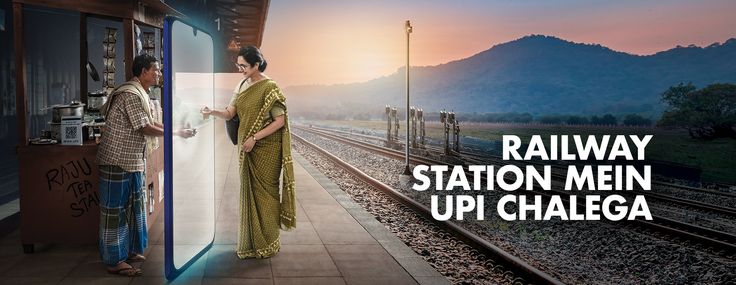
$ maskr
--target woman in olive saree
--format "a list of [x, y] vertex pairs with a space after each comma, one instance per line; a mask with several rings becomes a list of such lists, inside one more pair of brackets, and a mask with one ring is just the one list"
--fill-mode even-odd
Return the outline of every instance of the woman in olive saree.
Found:
[[[241, 176], [240, 199], [240, 216], [239, 235], [237, 253], [240, 258], [247, 258], [251, 257], [262, 258], [273, 256], [280, 249], [279, 236], [279, 228], [290, 229], [295, 227], [295, 209], [294, 180], [290, 144], [290, 136], [285, 112], [280, 117], [284, 117], [284, 126], [269, 135], [262, 136], [261, 130], [267, 130], [268, 126], [274, 122], [273, 115], [286, 111], [285, 98], [275, 83], [269, 79], [263, 79], [254, 83], [239, 95], [235, 105], [240, 119], [240, 125], [238, 131], [238, 142], [245, 142], [244, 148], [240, 153], [240, 172]], [[282, 190], [283, 198], [279, 194], [279, 179], [283, 169]], [[248, 150], [250, 141], [254, 143]]]
[[[257, 48], [251, 46], [241, 49], [238, 58], [238, 66], [250, 83], [245, 89], [241, 88], [229, 107], [224, 110], [211, 110], [206, 107], [201, 112], [207, 116], [211, 114], [221, 118], [230, 119], [237, 113], [240, 119], [240, 124], [238, 129], [239, 155], [241, 182], [240, 189], [240, 220], [238, 234], [237, 254], [239, 258], [269, 258], [280, 250], [279, 229], [289, 230], [296, 226], [295, 213], [295, 188], [290, 141], [290, 133], [285, 98], [277, 84], [261, 73], [265, 70], [266, 63]], [[280, 190], [279, 183], [280, 177], [282, 182]]]

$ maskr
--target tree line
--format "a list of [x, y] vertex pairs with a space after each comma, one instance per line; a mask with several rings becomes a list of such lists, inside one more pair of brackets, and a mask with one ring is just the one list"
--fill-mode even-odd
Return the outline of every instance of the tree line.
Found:
[[669, 106], [656, 125], [664, 127], [677, 127], [686, 129], [691, 137], [701, 139], [732, 138], [736, 139], [736, 84], [713, 84], [698, 90], [692, 83], [686, 84], [681, 84], [673, 86], [661, 94], [661, 101]]
[[[657, 127], [683, 128], [687, 130], [691, 137], [701, 139], [730, 138], [736, 139], [736, 84], [713, 84], [700, 89], [691, 84], [680, 84], [669, 88], [660, 95], [661, 101], [668, 107], [656, 122]], [[535, 123], [557, 125], [613, 125], [636, 126], [654, 126], [655, 122], [652, 118], [644, 117], [638, 114], [628, 114], [616, 116], [612, 114], [594, 115], [590, 116], [578, 115], [550, 114], [535, 116], [529, 113], [508, 112], [510, 113], [457, 113], [456, 118], [462, 122], [522, 123], [520, 124]], [[338, 120], [383, 120], [385, 116], [382, 110], [371, 111], [365, 110], [353, 113], [342, 110], [327, 111], [323, 110], [311, 110], [304, 112], [297, 112], [296, 116], [309, 119]], [[425, 121], [439, 121], [439, 112], [425, 112]], [[406, 118], [401, 108], [397, 113], [400, 119]]]

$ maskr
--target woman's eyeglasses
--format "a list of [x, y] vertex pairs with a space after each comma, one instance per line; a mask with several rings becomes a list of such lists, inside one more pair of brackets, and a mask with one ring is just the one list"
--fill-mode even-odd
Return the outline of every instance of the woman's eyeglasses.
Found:
[[238, 63], [235, 63], [236, 66], [239, 71], [243, 71], [250, 66], [247, 65]]

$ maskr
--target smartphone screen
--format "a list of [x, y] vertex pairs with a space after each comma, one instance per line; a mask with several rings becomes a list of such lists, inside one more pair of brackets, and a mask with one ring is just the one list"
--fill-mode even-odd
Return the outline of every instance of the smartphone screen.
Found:
[[[164, 235], [165, 271], [167, 279], [172, 280], [178, 276], [211, 248], [215, 234], [215, 189], [214, 120], [205, 120], [200, 112], [201, 106], [214, 106], [214, 49], [213, 40], [210, 35], [179, 19], [169, 17], [165, 19], [164, 34], [164, 62], [163, 66], [164, 80], [164, 147], [165, 231]], [[178, 135], [183, 130], [196, 134], [192, 137], [185, 138]]]

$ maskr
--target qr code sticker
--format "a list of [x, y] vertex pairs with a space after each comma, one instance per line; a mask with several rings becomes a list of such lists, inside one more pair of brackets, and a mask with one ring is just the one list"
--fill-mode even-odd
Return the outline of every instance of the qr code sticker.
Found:
[[77, 136], [78, 128], [68, 127], [70, 128], [65, 128], [65, 137], [68, 138], [76, 138]]

